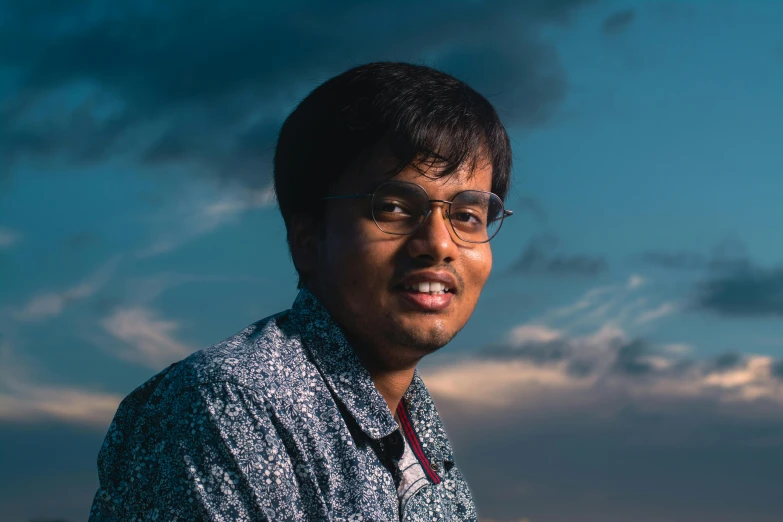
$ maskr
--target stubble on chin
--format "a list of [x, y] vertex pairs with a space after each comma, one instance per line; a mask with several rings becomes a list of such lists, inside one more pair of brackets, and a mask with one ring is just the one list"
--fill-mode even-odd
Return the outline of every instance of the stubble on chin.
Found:
[[386, 316], [382, 326], [377, 324], [372, 326], [376, 336], [383, 338], [386, 346], [401, 348], [409, 354], [420, 358], [434, 352], [443, 347], [451, 341], [458, 331], [452, 331], [441, 321], [422, 327], [418, 327], [411, 325], [398, 325], [393, 317]]

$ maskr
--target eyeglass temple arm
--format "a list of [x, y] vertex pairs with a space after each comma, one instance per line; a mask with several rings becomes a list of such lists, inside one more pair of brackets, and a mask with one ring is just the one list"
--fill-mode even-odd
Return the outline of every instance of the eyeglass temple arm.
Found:
[[[503, 213], [503, 218], [509, 217], [513, 215], [513, 211], [509, 210], [504, 210]], [[493, 222], [496, 221], [501, 218], [496, 218], [498, 219], [493, 219], [489, 222]]]
[[340, 199], [345, 199], [366, 198], [371, 197], [374, 195], [372, 194], [352, 194], [350, 195], [333, 196], [325, 197], [321, 198], [321, 200]]

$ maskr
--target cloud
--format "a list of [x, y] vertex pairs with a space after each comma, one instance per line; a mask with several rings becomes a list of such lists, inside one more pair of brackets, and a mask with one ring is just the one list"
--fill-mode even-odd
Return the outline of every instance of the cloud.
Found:
[[[540, 325], [522, 325], [514, 330], [527, 333], [498, 346], [488, 347], [475, 357], [421, 371], [452, 439], [460, 468], [469, 480], [483, 519], [512, 520], [524, 517], [564, 522], [572, 520], [610, 521], [698, 520], [702, 514], [709, 520], [728, 522], [745, 512], [744, 521], [772, 521], [781, 509], [779, 459], [783, 444], [783, 361], [760, 355], [731, 353], [696, 360], [681, 344], [658, 346], [643, 338], [635, 337], [611, 322], [582, 335], [545, 329]], [[726, 493], [718, 506], [692, 499], [717, 498]]]
[[558, 339], [563, 335], [561, 331], [554, 330], [542, 325], [526, 324], [514, 328], [510, 333], [509, 338], [512, 343], [518, 344], [522, 344], [530, 342], [549, 342]]
[[589, 334], [561, 337], [545, 342], [529, 341], [486, 348], [477, 358], [431, 371], [426, 380], [430, 389], [444, 399], [460, 401], [466, 408], [481, 410], [488, 408], [532, 408], [536, 413], [547, 414], [558, 410], [584, 407], [586, 401], [612, 401], [619, 398], [640, 402], [706, 400], [728, 405], [748, 402], [765, 401], [783, 408], [783, 381], [775, 374], [781, 362], [770, 357], [732, 353], [705, 360], [688, 359], [686, 350], [673, 350], [670, 345], [656, 347], [643, 339], [630, 337], [627, 332], [612, 324], [607, 324]]
[[584, 255], [566, 255], [552, 254], [558, 243], [557, 238], [551, 235], [543, 235], [531, 240], [519, 259], [513, 263], [509, 269], [509, 273], [518, 274], [545, 275], [561, 277], [570, 276], [577, 276], [588, 277], [595, 276], [607, 270], [606, 259]]
[[179, 0], [164, 4], [137, 2], [109, 8], [105, 1], [66, 1], [45, 9], [31, 9], [28, 1], [16, 0], [7, 4], [0, 27], [0, 65], [15, 77], [0, 114], [6, 124], [0, 134], [1, 156], [11, 163], [21, 158], [39, 161], [58, 158], [77, 165], [110, 160], [130, 162], [156, 168], [172, 165], [219, 178], [239, 180], [255, 188], [268, 186], [271, 153], [281, 121], [300, 98], [321, 81], [358, 63], [382, 59], [431, 63], [470, 81], [496, 104], [508, 124], [534, 127], [547, 121], [565, 95], [566, 79], [555, 48], [541, 39], [541, 27], [567, 23], [577, 9], [590, 1], [476, 3], [436, 1], [425, 5], [302, 1], [283, 5], [232, 1], [217, 4]]
[[690, 252], [646, 252], [640, 257], [644, 262], [649, 264], [658, 266], [669, 269], [701, 269], [707, 267], [707, 258], [701, 254]]
[[17, 243], [21, 240], [21, 234], [10, 229], [2, 227], [0, 227], [0, 249], [9, 248]]
[[13, 317], [20, 321], [39, 321], [60, 315], [67, 306], [76, 301], [90, 297], [107, 284], [109, 280], [116, 270], [121, 260], [121, 256], [114, 256], [100, 267], [84, 281], [68, 289], [58, 292], [52, 291], [40, 293], [34, 297], [22, 308], [13, 313]]
[[675, 304], [670, 302], [660, 304], [657, 308], [642, 313], [636, 320], [636, 324], [642, 324], [650, 322], [671, 314], [678, 310]]
[[143, 364], [153, 369], [159, 370], [171, 363], [186, 357], [195, 350], [177, 340], [171, 335], [179, 329], [179, 323], [159, 318], [153, 310], [142, 307], [123, 307], [117, 309], [101, 323], [104, 329], [116, 338], [125, 342], [129, 349], [120, 351], [117, 355], [122, 358], [130, 361]]
[[[574, 303], [550, 309], [539, 316], [530, 320], [530, 324], [549, 329], [561, 336], [580, 327], [592, 328], [602, 324], [622, 325], [626, 328], [634, 328], [653, 322], [667, 314], [661, 313], [649, 315], [656, 309], [646, 309], [649, 297], [635, 297], [651, 280], [638, 274], [631, 274], [623, 284], [612, 284], [589, 289]], [[530, 325], [522, 325], [519, 329], [525, 330]]]
[[643, 277], [637, 274], [632, 274], [628, 280], [626, 285], [628, 289], [635, 289], [640, 287], [646, 284], [647, 280]]
[[[484, 347], [471, 356], [420, 370], [447, 428], [461, 470], [468, 479], [483, 519], [516, 520], [522, 517], [557, 522], [580, 520], [605, 522], [707, 519], [718, 522], [775, 520], [783, 506], [779, 492], [783, 486], [778, 464], [783, 442], [783, 359], [737, 351], [699, 358], [695, 347], [684, 343], [656, 343], [634, 328], [648, 327], [680, 307], [671, 299], [655, 304], [651, 295], [640, 295], [648, 286], [648, 277], [634, 273], [623, 282], [588, 289], [571, 304], [556, 308], [510, 329], [501, 343]], [[716, 504], [695, 499], [723, 499]]]
[[723, 238], [712, 247], [709, 255], [690, 251], [649, 251], [642, 254], [639, 259], [647, 264], [670, 270], [689, 270], [698, 271], [707, 270], [713, 272], [722, 272], [744, 270], [750, 268], [752, 264], [746, 252], [745, 244], [738, 238], [730, 235]]
[[783, 315], [783, 267], [771, 269], [754, 268], [712, 278], [697, 284], [697, 294], [694, 305], [695, 308], [717, 313], [723, 316], [748, 317], [775, 317]]
[[28, 422], [47, 420], [54, 420], [103, 428], [108, 426], [122, 398], [118, 395], [85, 390], [75, 387], [25, 384], [5, 385], [10, 392], [0, 392], [0, 419], [5, 421]]
[[614, 13], [605, 19], [602, 24], [602, 30], [604, 34], [611, 35], [620, 33], [628, 29], [634, 20], [635, 16], [635, 11], [632, 9], [626, 9]]
[[716, 244], [708, 255], [692, 252], [647, 252], [640, 257], [646, 263], [672, 270], [691, 270], [704, 271], [705, 277], [695, 284], [686, 309], [707, 311], [726, 317], [774, 317], [783, 315], [783, 265], [769, 268], [757, 266], [748, 256], [743, 242], [735, 237], [726, 237]]
[[199, 237], [214, 231], [227, 224], [238, 221], [241, 215], [250, 210], [269, 207], [275, 204], [274, 188], [270, 186], [263, 189], [252, 189], [236, 185], [220, 188], [208, 183], [204, 186], [190, 185], [190, 192], [184, 193], [173, 210], [167, 209], [157, 216], [148, 219], [157, 236], [147, 245], [136, 252], [135, 257], [145, 258], [167, 253]]
[[4, 341], [0, 345], [0, 412], [0, 420], [16, 422], [37, 422], [49, 420], [55, 420], [73, 424], [84, 425], [104, 428], [108, 426], [122, 397], [112, 394], [69, 386], [46, 384], [38, 382], [30, 377], [30, 370], [16, 359], [8, 342]]
[[[518, 406], [531, 400], [537, 405], [541, 395], [555, 397], [564, 404], [572, 401], [578, 406], [584, 398], [583, 392], [599, 398], [606, 394], [636, 395], [642, 397], [691, 399], [698, 397], [725, 402], [767, 399], [783, 407], [783, 382], [776, 376], [780, 362], [770, 357], [730, 353], [704, 360], [687, 359], [694, 347], [681, 343], [671, 343], [655, 346], [639, 335], [631, 332], [630, 328], [655, 322], [677, 310], [679, 306], [668, 300], [654, 307], [630, 306], [626, 303], [642, 286], [643, 277], [633, 273], [624, 285], [612, 285], [590, 289], [572, 305], [556, 308], [511, 329], [501, 344], [486, 346], [475, 358], [440, 368], [429, 375], [428, 385], [439, 394], [478, 408]], [[576, 325], [593, 325], [592, 329], [576, 335]]]

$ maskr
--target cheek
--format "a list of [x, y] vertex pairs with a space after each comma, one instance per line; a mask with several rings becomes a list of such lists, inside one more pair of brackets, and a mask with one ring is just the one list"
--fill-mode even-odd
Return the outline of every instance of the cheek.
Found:
[[493, 259], [491, 250], [488, 244], [479, 247], [467, 250], [463, 253], [466, 263], [466, 273], [470, 278], [471, 286], [479, 293], [486, 282], [491, 272]]
[[[372, 288], [378, 284], [377, 280], [382, 279], [386, 274], [384, 269], [393, 255], [393, 244], [385, 238], [378, 236], [378, 231], [363, 223], [359, 223], [354, 219], [349, 221], [341, 222], [335, 220], [335, 224], [328, 233], [324, 247], [327, 254], [329, 272], [333, 281], [337, 282], [341, 288], [362, 289]], [[374, 223], [369, 224], [375, 227]]]

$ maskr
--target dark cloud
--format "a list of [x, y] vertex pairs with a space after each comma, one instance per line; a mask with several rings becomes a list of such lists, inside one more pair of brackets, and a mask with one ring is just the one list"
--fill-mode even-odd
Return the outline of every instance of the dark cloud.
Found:
[[614, 369], [620, 373], [639, 376], [651, 373], [655, 368], [650, 362], [645, 360], [644, 356], [648, 354], [647, 346], [643, 340], [637, 339], [629, 343], [624, 345], [618, 350], [616, 358], [614, 362]]
[[783, 360], [782, 360], [775, 363], [772, 368], [772, 372], [774, 376], [781, 380], [783, 380]]
[[640, 257], [642, 261], [665, 269], [702, 271], [706, 272], [705, 280], [696, 283], [688, 308], [692, 310], [705, 310], [727, 316], [762, 317], [783, 315], [783, 266], [768, 268], [757, 266], [748, 256], [743, 242], [735, 237], [730, 236], [723, 239], [712, 248], [709, 256], [693, 252], [647, 252]]
[[681, 251], [677, 252], [667, 251], [651, 251], [644, 253], [640, 256], [641, 261], [661, 268], [675, 270], [707, 270], [715, 272], [722, 272], [743, 270], [751, 267], [751, 262], [746, 253], [746, 248], [742, 240], [729, 234], [723, 238], [712, 247], [709, 255], [690, 251]]
[[544, 235], [531, 240], [520, 257], [509, 269], [509, 273], [520, 274], [545, 275], [556, 276], [595, 276], [607, 270], [608, 266], [605, 259], [583, 255], [565, 255], [553, 253], [557, 246], [558, 241], [556, 237], [549, 235]]
[[701, 254], [690, 252], [648, 252], [641, 255], [641, 260], [646, 263], [668, 269], [674, 269], [699, 270], [707, 267], [707, 258]]
[[537, 343], [530, 342], [519, 345], [504, 344], [489, 346], [485, 348], [481, 351], [481, 356], [488, 359], [509, 360], [525, 360], [541, 364], [552, 363], [561, 361], [572, 354], [572, 348], [566, 343], [559, 340]]
[[727, 371], [734, 369], [740, 366], [744, 363], [745, 359], [743, 355], [736, 353], [725, 353], [715, 358], [712, 365], [713, 369], [718, 372]]
[[635, 11], [632, 9], [625, 9], [612, 14], [605, 19], [602, 24], [602, 31], [606, 34], [616, 34], [625, 31], [632, 23], [635, 17]]
[[377, 60], [401, 60], [433, 64], [470, 82], [494, 102], [508, 124], [532, 126], [546, 122], [566, 92], [566, 79], [555, 50], [538, 36], [542, 25], [566, 23], [586, 0], [476, 3], [472, 2], [380, 3], [298, 1], [281, 4], [182, 0], [164, 3], [61, 0], [57, 2], [17, 0], [8, 2], [0, 16], [0, 68], [13, 74], [12, 88], [1, 93], [0, 118], [0, 153], [8, 167], [18, 158], [84, 163], [119, 160], [153, 166], [169, 165], [246, 182], [257, 187], [269, 181], [270, 154], [283, 117], [304, 94], [326, 78], [359, 63]]
[[695, 308], [715, 312], [721, 315], [728, 316], [760, 317], [783, 316], [783, 267], [772, 269], [762, 269], [758, 268], [741, 270], [730, 274], [718, 276], [697, 284]]

